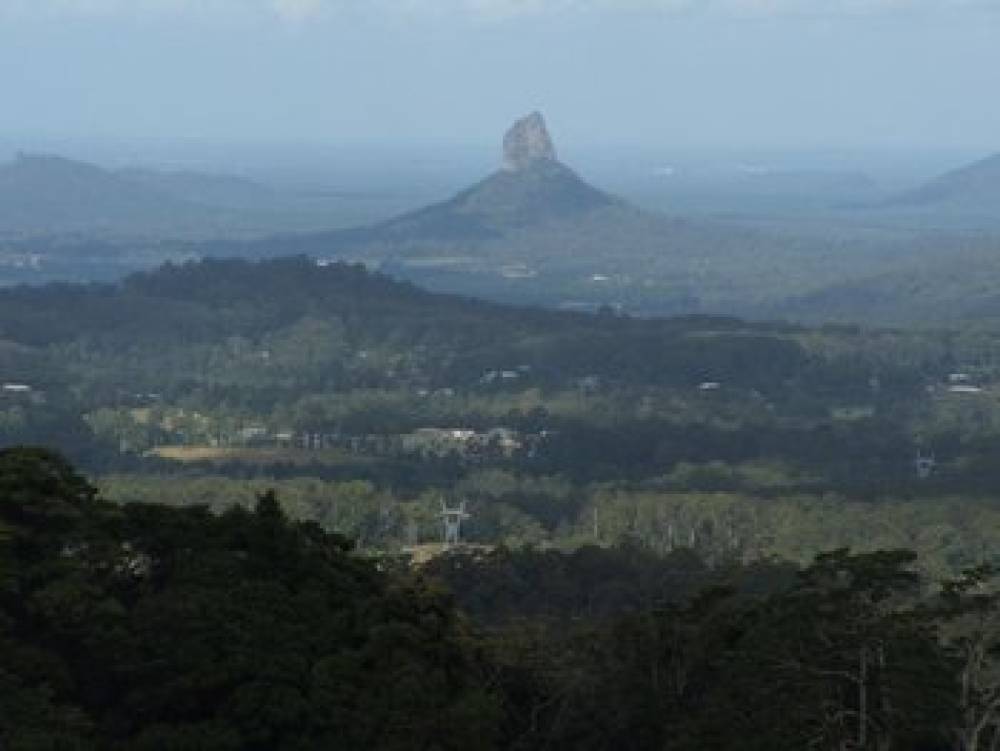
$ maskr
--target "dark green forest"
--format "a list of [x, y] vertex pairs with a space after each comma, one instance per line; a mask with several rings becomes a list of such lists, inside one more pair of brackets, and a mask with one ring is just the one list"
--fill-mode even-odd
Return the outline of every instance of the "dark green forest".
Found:
[[41, 449], [0, 451], [0, 741], [5, 749], [732, 749], [991, 749], [1000, 735], [1000, 613], [995, 570], [981, 565], [942, 582], [922, 578], [913, 551], [827, 552], [803, 568], [778, 562], [708, 564], [689, 550], [660, 557], [636, 543], [582, 548], [571, 554], [533, 550], [455, 551], [415, 570], [388, 556], [360, 555], [345, 537], [285, 516], [273, 492], [217, 515], [202, 507], [109, 503], [60, 456]]

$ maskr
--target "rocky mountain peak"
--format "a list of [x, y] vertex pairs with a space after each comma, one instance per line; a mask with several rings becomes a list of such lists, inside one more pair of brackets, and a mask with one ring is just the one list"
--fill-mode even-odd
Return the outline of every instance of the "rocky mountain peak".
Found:
[[503, 138], [503, 169], [511, 171], [522, 170], [539, 161], [556, 161], [557, 157], [554, 145], [546, 126], [543, 116], [537, 111], [516, 121]]

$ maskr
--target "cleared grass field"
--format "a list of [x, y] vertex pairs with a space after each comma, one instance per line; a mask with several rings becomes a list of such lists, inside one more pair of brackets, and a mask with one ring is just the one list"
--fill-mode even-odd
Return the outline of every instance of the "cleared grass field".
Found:
[[150, 450], [150, 455], [163, 459], [183, 463], [210, 463], [221, 464], [239, 462], [250, 464], [282, 464], [303, 465], [320, 464], [333, 466], [350, 464], [355, 465], [376, 463], [378, 459], [350, 454], [339, 449], [308, 450], [284, 448], [212, 447], [208, 446], [163, 446]]

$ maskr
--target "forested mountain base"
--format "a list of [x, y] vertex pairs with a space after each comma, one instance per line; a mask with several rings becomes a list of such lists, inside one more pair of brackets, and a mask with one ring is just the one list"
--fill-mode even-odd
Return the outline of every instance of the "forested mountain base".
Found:
[[634, 546], [583, 549], [571, 556], [535, 552], [451, 553], [419, 571], [352, 552], [348, 540], [286, 517], [273, 493], [259, 494], [252, 510], [235, 508], [216, 516], [201, 508], [108, 504], [61, 458], [43, 450], [0, 451], [0, 745], [5, 749], [556, 749], [760, 749], [970, 750], [995, 748], [1000, 732], [1000, 607], [995, 570], [981, 566], [943, 583], [920, 578], [913, 553], [900, 550], [854, 555], [842, 550], [825, 554], [803, 569], [777, 563], [708, 565], [688, 550], [662, 558]]

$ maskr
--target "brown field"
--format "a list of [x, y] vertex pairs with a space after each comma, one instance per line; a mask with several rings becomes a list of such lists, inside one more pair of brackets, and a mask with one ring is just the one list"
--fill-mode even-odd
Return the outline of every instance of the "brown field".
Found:
[[409, 546], [403, 549], [403, 553], [410, 556], [411, 565], [417, 567], [423, 566], [440, 556], [451, 552], [474, 553], [480, 555], [486, 555], [496, 548], [492, 545], [488, 545], [464, 543], [454, 546], [449, 546], [442, 543], [424, 543], [419, 545]]

